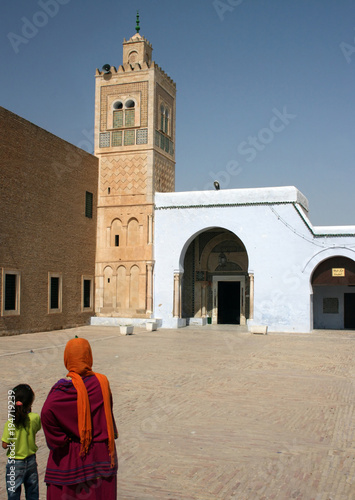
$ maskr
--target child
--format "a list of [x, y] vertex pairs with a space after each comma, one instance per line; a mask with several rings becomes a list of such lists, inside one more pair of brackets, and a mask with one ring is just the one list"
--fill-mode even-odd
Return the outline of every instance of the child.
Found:
[[41, 428], [41, 424], [39, 415], [30, 411], [35, 397], [33, 390], [29, 385], [21, 384], [8, 391], [8, 420], [5, 425], [2, 437], [2, 447], [7, 450], [8, 461], [6, 467], [6, 485], [8, 496], [8, 500], [20, 500], [21, 492], [21, 485], [24, 484], [26, 500], [39, 500], [38, 474], [36, 459], [36, 452], [38, 448], [35, 443], [35, 438], [36, 434]]

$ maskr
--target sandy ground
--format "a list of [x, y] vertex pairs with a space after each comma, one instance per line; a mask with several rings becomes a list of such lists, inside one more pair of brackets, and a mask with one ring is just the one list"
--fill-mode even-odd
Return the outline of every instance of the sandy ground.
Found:
[[[355, 469], [354, 424], [355, 374], [354, 357], [355, 331], [317, 331], [310, 334], [286, 334], [252, 335], [234, 326], [208, 325], [174, 330], [160, 330], [153, 332], [135, 329], [134, 335], [122, 336], [115, 327], [89, 327], [0, 338], [1, 387], [0, 410], [2, 430], [7, 414], [7, 390], [20, 383], [29, 383], [37, 394], [33, 410], [39, 412], [52, 385], [67, 373], [62, 362], [65, 343], [76, 335], [87, 338], [92, 344], [95, 371], [105, 373], [109, 378], [114, 398], [114, 411], [120, 434], [117, 444], [119, 457], [118, 496], [119, 500], [202, 499], [264, 500], [268, 499], [347, 500], [355, 499]], [[46, 499], [46, 487], [43, 480], [48, 452], [42, 430], [38, 435], [37, 459], [40, 473], [40, 500]], [[0, 484], [0, 500], [5, 499], [5, 473], [6, 455], [2, 452], [0, 460], [4, 476]]]

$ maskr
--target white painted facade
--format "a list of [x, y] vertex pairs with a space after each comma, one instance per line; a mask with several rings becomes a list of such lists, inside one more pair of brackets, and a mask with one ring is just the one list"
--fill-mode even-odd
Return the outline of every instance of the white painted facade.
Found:
[[[294, 187], [275, 187], [270, 188], [164, 193], [155, 193], [154, 317], [161, 320], [163, 327], [182, 327], [185, 323], [181, 313], [181, 284], [184, 271], [184, 257], [189, 244], [200, 233], [212, 228], [222, 228], [235, 234], [245, 246], [248, 257], [248, 274], [254, 278], [254, 290], [251, 299], [253, 312], [247, 320], [248, 328], [252, 325], [267, 325], [268, 331], [299, 332], [311, 332], [314, 327], [323, 328], [322, 293], [334, 297], [336, 293], [341, 294], [342, 290], [317, 289], [316, 300], [313, 309], [312, 273], [321, 262], [329, 258], [339, 256], [355, 260], [355, 226], [317, 227], [312, 225], [307, 216], [308, 202], [304, 195]], [[325, 319], [336, 328], [343, 328], [343, 312], [340, 306], [339, 312]], [[213, 285], [214, 302], [217, 288]], [[314, 324], [313, 311], [317, 317]]]

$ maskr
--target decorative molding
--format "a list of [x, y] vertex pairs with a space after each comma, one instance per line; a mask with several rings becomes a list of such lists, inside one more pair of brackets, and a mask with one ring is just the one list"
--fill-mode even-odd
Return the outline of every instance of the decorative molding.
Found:
[[320, 238], [325, 237], [323, 238], [336, 237], [354, 237], [355, 233], [339, 233], [335, 234], [329, 233], [318, 233], [314, 232], [313, 228], [305, 217], [302, 212], [294, 202], [293, 204], [295, 209], [307, 228], [312, 235], [312, 236], [316, 238]]
[[[292, 205], [295, 209], [297, 213], [305, 225], [314, 238], [349, 237], [354, 237], [355, 233], [338, 233], [334, 234], [330, 233], [316, 233], [313, 228], [309, 222], [302, 213], [299, 208], [297, 203], [291, 201], [287, 201], [281, 202], [271, 201], [273, 202], [261, 202], [239, 203], [212, 204], [198, 205], [193, 205], [167, 206], [161, 207], [155, 206], [155, 210], [191, 209], [218, 208], [238, 207], [249, 206], [270, 206], [270, 208], [275, 205]], [[274, 212], [278, 219], [282, 221], [285, 225], [295, 232], [295, 229], [291, 226], [278, 215], [277, 212]]]
[[159, 207], [155, 206], [155, 210], [159, 210], [180, 209], [204, 208], [219, 208], [219, 207], [223, 208], [230, 207], [251, 206], [274, 205], [278, 205], [293, 204], [293, 202], [251, 202], [249, 203], [234, 203], [216, 204], [194, 205], [167, 206], [163, 207]]

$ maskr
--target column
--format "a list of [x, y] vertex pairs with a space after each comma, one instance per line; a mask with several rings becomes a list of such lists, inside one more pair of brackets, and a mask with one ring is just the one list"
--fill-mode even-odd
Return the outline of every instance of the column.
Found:
[[207, 315], [207, 305], [206, 296], [207, 286], [209, 285], [202, 285], [202, 292], [201, 303], [202, 301], [201, 307], [202, 305], [201, 310], [202, 308], [201, 315], [202, 317], [206, 317]]
[[152, 244], [153, 240], [153, 217], [150, 213], [150, 215], [148, 215], [148, 244]]
[[249, 319], [254, 319], [254, 275], [255, 274], [251, 273], [249, 275], [249, 296], [250, 294], [249, 301]]
[[152, 314], [153, 312], [153, 264], [151, 263], [147, 263], [147, 303], [146, 307], [147, 309], [146, 313]]
[[181, 274], [178, 272], [174, 272], [174, 296], [173, 301], [174, 299], [173, 308], [173, 316], [176, 317], [180, 318], [181, 316], [181, 285], [180, 287], [181, 279]]

